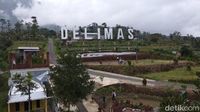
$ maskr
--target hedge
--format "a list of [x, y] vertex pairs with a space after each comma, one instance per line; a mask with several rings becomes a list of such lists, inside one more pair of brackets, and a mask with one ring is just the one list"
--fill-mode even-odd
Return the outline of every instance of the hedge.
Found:
[[[173, 64], [164, 64], [150, 65], [136, 66], [120, 65], [86, 65], [86, 67], [89, 67], [87, 68], [98, 70], [110, 72], [120, 74], [128, 75], [132, 76], [137, 75], [150, 73], [161, 72], [169, 71], [174, 69], [184, 67], [188, 65], [189, 63], [190, 62], [183, 62], [185, 63]], [[192, 64], [192, 63], [189, 64], [193, 65]]]
[[[112, 85], [106, 86], [97, 90], [94, 94], [94, 96], [99, 97], [103, 96], [104, 95], [106, 96], [111, 94], [113, 90], [118, 93], [122, 94], [123, 93], [127, 93], [140, 94], [152, 96], [159, 97], [163, 98], [162, 97], [176, 96], [180, 95], [180, 94], [182, 90], [180, 89], [172, 89], [164, 87], [158, 87], [160, 86], [155, 87], [139, 86], [128, 84], [116, 84]], [[199, 96], [197, 96], [191, 91], [188, 91], [188, 95], [189, 99], [194, 100]], [[121, 87], [121, 92], [120, 90]]]

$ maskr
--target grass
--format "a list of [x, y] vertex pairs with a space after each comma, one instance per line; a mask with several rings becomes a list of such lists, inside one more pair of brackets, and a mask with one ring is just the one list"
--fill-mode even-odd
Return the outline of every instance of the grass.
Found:
[[191, 71], [187, 71], [186, 68], [180, 68], [170, 71], [167, 72], [153, 73], [143, 75], [143, 77], [152, 79], [157, 80], [175, 80], [179, 81], [183, 80], [187, 81], [185, 80], [195, 80], [199, 77], [196, 76], [196, 71], [200, 70], [200, 66], [198, 67], [192, 67], [192, 70]]
[[9, 77], [8, 73], [3, 73], [5, 74], [0, 74], [0, 112], [7, 112], [7, 103], [8, 89], [8, 77]]
[[147, 65], [151, 65], [162, 64], [166, 64], [173, 63], [173, 61], [171, 60], [159, 60], [147, 59], [143, 59], [145, 60], [141, 60], [135, 61], [135, 60], [131, 62], [135, 65], [138, 66], [143, 65], [141, 66]]
[[12, 46], [8, 48], [8, 50], [12, 51], [18, 48], [19, 47], [36, 47], [43, 48], [46, 52], [47, 50], [47, 43], [49, 42], [45, 41], [14, 41]]
[[73, 43], [70, 47], [70, 49], [75, 50], [82, 51], [83, 49], [83, 48], [87, 51], [98, 51], [100, 46], [102, 51], [113, 51], [115, 46], [116, 49], [117, 47], [117, 51], [133, 51], [137, 48], [139, 48], [140, 51], [144, 52], [148, 52], [153, 50], [154, 49], [161, 49], [159, 48], [175, 51], [173, 50], [178, 50], [180, 46], [176, 45], [169, 45], [169, 43], [162, 43], [146, 45], [146, 43], [145, 42], [140, 40], [136, 41], [129, 41], [125, 40], [119, 41], [100, 41], [94, 40], [92, 41], [78, 41]]
[[[134, 61], [136, 60], [131, 60], [132, 65], [139, 66], [151, 65], [164, 64], [169, 64], [174, 62], [171, 60], [159, 60], [155, 59], [157, 60], [153, 59], [142, 59], [144, 60], [140, 60]], [[118, 62], [119, 61], [102, 61], [102, 65], [119, 65]], [[83, 64], [90, 65], [100, 65], [100, 63], [98, 62], [86, 62]], [[178, 62], [182, 62], [184, 61], [180, 61]], [[126, 65], [128, 64], [127, 62]]]

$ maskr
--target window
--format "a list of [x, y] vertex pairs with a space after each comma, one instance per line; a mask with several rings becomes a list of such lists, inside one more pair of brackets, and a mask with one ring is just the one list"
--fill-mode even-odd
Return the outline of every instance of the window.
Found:
[[20, 105], [21, 104], [17, 103], [16, 102], [15, 107], [16, 112], [20, 111]]
[[36, 107], [39, 108], [40, 108], [40, 100], [37, 100], [36, 103]]
[[24, 111], [28, 111], [29, 106], [27, 105], [29, 105], [28, 102], [24, 102]]

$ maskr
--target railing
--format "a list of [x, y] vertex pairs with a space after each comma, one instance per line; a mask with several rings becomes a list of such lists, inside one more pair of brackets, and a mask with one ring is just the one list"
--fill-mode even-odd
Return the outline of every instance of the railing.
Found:
[[32, 68], [38, 68], [45, 67], [49, 67], [49, 64], [47, 63], [45, 64], [31, 64], [33, 65], [27, 64], [17, 64], [10, 68], [15, 69], [19, 69]]

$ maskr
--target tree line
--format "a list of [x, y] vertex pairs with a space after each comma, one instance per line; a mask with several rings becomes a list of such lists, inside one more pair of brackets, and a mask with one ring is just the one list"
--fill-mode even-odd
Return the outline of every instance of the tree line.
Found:
[[44, 39], [48, 37], [56, 36], [56, 32], [52, 30], [46, 29], [48, 28], [43, 28], [38, 25], [37, 17], [33, 16], [31, 17], [32, 21], [30, 22], [26, 22], [23, 20], [18, 20], [15, 24], [11, 24], [10, 21], [11, 20], [7, 20], [2, 18], [0, 20], [0, 36], [3, 36], [9, 38], [7, 39], [18, 40], [39, 40]]

